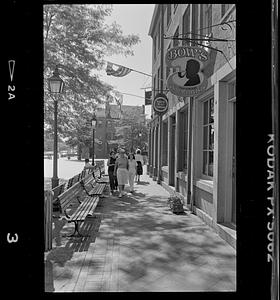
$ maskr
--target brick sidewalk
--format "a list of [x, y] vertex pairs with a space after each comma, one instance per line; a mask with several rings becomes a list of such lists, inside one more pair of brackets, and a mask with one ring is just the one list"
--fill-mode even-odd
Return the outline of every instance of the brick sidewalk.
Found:
[[[178, 291], [236, 291], [236, 250], [230, 246], [196, 216], [187, 211], [182, 215], [176, 215], [172, 213], [167, 205], [167, 199], [169, 195], [163, 188], [147, 176], [143, 175], [141, 184], [135, 186], [136, 193], [133, 195], [129, 194], [121, 199], [116, 196], [101, 198], [94, 218], [88, 218], [81, 227], [82, 231], [91, 236], [82, 238], [55, 238], [52, 250], [46, 254], [46, 291], [65, 292], [106, 292], [117, 291], [121, 292]], [[68, 224], [63, 221], [56, 221], [55, 236], [70, 234], [73, 230], [73, 224]]]

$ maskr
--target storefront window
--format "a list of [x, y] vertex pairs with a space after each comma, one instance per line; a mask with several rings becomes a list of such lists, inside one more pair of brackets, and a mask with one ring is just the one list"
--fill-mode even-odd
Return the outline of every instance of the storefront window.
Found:
[[214, 148], [214, 99], [212, 98], [203, 103], [203, 173], [204, 175], [212, 177], [213, 175], [213, 160], [214, 154], [213, 156]]

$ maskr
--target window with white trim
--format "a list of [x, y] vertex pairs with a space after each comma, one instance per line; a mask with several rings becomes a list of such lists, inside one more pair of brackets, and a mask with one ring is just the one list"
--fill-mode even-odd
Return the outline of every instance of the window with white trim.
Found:
[[202, 174], [211, 177], [213, 177], [213, 172], [214, 150], [214, 99], [213, 97], [203, 102], [203, 155]]

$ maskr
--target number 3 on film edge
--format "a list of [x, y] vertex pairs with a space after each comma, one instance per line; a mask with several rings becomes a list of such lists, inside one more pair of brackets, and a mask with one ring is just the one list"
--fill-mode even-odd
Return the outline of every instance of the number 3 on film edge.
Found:
[[16, 243], [18, 240], [18, 234], [17, 233], [13, 234], [13, 235], [10, 239], [10, 235], [12, 234], [8, 233], [7, 235], [7, 239], [8, 243]]

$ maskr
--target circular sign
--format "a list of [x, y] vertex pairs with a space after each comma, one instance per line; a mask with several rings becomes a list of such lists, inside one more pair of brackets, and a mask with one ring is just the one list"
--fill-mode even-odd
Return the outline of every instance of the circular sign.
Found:
[[155, 97], [153, 101], [153, 107], [154, 111], [158, 114], [164, 114], [168, 109], [168, 99], [166, 95], [162, 93], [158, 93]]

